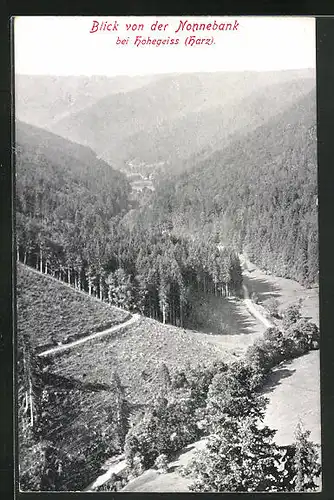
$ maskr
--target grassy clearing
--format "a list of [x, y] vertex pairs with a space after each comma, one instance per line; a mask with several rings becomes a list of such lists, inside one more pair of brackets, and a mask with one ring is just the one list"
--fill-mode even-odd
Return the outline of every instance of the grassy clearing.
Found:
[[248, 311], [244, 308], [241, 300], [231, 298], [227, 299], [210, 294], [205, 294], [201, 292], [194, 292], [191, 301], [192, 307], [190, 316], [186, 323], [188, 327], [199, 331], [216, 335], [229, 335], [257, 333], [263, 333], [262, 325], [250, 315]]
[[[273, 370], [263, 391], [269, 399], [269, 403], [266, 414], [265, 422], [268, 426], [277, 430], [275, 439], [277, 443], [283, 445], [292, 443], [294, 438], [294, 431], [299, 419], [303, 422], [305, 428], [311, 431], [311, 439], [320, 444], [321, 439], [320, 400], [320, 351], [312, 351], [307, 354], [282, 365]], [[270, 296], [276, 298], [279, 304], [279, 309], [283, 310], [289, 306], [301, 300], [301, 315], [319, 325], [319, 291], [317, 287], [306, 289], [295, 281], [266, 274], [248, 261], [244, 273], [244, 281], [250, 293], [255, 290], [259, 298], [260, 303], [264, 303]], [[281, 321], [276, 322], [281, 328]]]
[[274, 440], [280, 445], [292, 444], [294, 438], [294, 431], [299, 420], [301, 420], [305, 428], [311, 431], [310, 439], [320, 444], [321, 440], [320, 399], [320, 360], [319, 351], [312, 351], [307, 354], [282, 365], [274, 369], [268, 380], [263, 392], [270, 399], [265, 418], [265, 424], [274, 429], [278, 429]]
[[19, 263], [17, 270], [17, 324], [18, 334], [27, 333], [30, 337], [33, 345], [37, 348], [52, 346], [59, 342], [65, 342], [78, 337], [104, 330], [127, 319], [129, 315], [126, 311], [122, 311], [84, 295], [65, 285], [44, 275], [40, 275]]

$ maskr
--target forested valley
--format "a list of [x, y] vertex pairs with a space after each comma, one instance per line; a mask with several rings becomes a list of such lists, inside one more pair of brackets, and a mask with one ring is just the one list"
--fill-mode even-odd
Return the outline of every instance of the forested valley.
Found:
[[130, 187], [124, 175], [114, 170], [101, 160], [96, 160], [91, 152], [82, 146], [78, 146], [36, 128], [19, 124], [17, 132], [17, 222], [17, 258], [23, 262], [89, 293], [120, 307], [139, 312], [160, 321], [182, 326], [191, 305], [191, 292], [193, 288], [208, 293], [224, 296], [240, 293], [242, 279], [240, 263], [237, 254], [228, 248], [219, 249], [215, 234], [204, 243], [200, 238], [188, 239], [173, 236], [161, 226], [131, 227], [121, 219], [131, 208], [134, 213], [133, 203], [129, 199]]
[[[73, 115], [66, 116], [66, 96], [62, 99], [57, 127], [85, 138], [85, 126], [90, 127], [91, 138], [101, 149], [80, 145], [45, 130], [17, 120], [15, 154], [16, 257], [19, 263], [17, 296], [21, 317], [18, 327], [18, 395], [21, 483], [26, 490], [81, 490], [98, 475], [106, 458], [125, 455], [125, 476], [113, 477], [106, 488], [115, 492], [151, 466], [167, 471], [167, 462], [184, 447], [209, 435], [207, 450], [184, 469], [184, 475], [195, 474], [192, 491], [309, 491], [317, 489], [320, 472], [318, 446], [308, 441], [309, 433], [298, 427], [294, 444], [279, 447], [274, 441], [275, 430], [262, 426], [267, 401], [260, 393], [274, 367], [319, 348], [319, 328], [300, 314], [300, 303], [280, 312], [274, 299], [269, 314], [273, 325], [237, 353], [232, 345], [225, 362], [225, 349], [211, 342], [214, 335], [192, 329], [190, 319], [196, 294], [220, 303], [241, 303], [244, 289], [240, 254], [244, 254], [263, 271], [295, 280], [310, 288], [318, 283], [317, 175], [315, 90], [308, 92], [311, 80], [284, 85], [286, 89], [294, 88], [300, 98], [291, 95], [278, 115], [279, 101], [270, 109], [259, 109], [247, 132], [245, 124], [255, 108], [260, 94], [249, 98], [246, 74], [239, 94], [250, 103], [243, 118], [234, 122], [233, 88], [239, 75], [232, 75], [228, 81], [229, 97], [214, 76], [208, 79], [218, 108], [208, 103], [205, 81], [198, 77], [186, 103], [188, 75], [182, 87], [169, 78], [163, 79], [162, 89], [168, 89], [170, 101], [160, 94], [161, 109], [156, 117], [151, 89], [159, 89], [159, 79], [143, 89], [146, 101], [140, 101], [141, 85], [134, 85], [135, 90], [109, 96], [104, 86], [96, 95], [96, 102], [81, 110], [85, 99], [77, 101]], [[154, 191], [133, 192], [130, 179], [112, 163], [113, 148], [120, 144], [121, 160], [154, 129], [155, 133], [145, 145], [148, 161], [155, 161], [154, 142], [160, 140], [159, 155], [172, 146], [163, 141], [172, 129], [183, 147], [186, 158], [179, 158], [177, 147], [162, 166], [171, 168], [154, 181]], [[230, 107], [225, 116], [234, 133], [216, 133], [213, 141], [200, 146], [194, 115], [214, 116], [213, 130], [224, 110], [219, 100]], [[117, 335], [89, 341], [73, 352], [66, 343], [110, 328], [118, 325]], [[182, 112], [191, 125], [189, 135], [179, 136]], [[38, 119], [50, 128], [52, 119], [41, 106]], [[133, 132], [132, 109], [140, 113], [138, 136]], [[101, 103], [116, 102], [119, 113], [113, 122], [111, 106], [101, 109]], [[265, 88], [266, 76], [257, 75], [251, 86]], [[41, 352], [50, 343], [59, 354], [39, 357]], [[277, 95], [280, 81], [289, 77], [278, 75], [273, 95]], [[127, 103], [127, 119], [122, 121], [122, 102]], [[121, 325], [130, 317], [135, 318], [128, 330]], [[103, 124], [106, 115], [114, 137]], [[83, 117], [76, 130], [72, 127], [78, 116]], [[266, 106], [270, 104], [270, 90], [266, 89]], [[156, 123], [166, 114], [160, 130]], [[200, 101], [194, 90], [201, 89]], [[151, 107], [145, 115], [145, 102]]]

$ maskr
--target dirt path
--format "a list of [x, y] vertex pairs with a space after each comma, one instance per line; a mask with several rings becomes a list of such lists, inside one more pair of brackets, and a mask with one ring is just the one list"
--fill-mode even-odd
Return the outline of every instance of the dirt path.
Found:
[[249, 297], [249, 293], [247, 288], [245, 284], [243, 284], [244, 298], [244, 302], [247, 308], [253, 316], [254, 316], [267, 328], [273, 327], [274, 325], [261, 313], [259, 309], [258, 310]]
[[180, 476], [180, 469], [190, 461], [194, 456], [197, 450], [204, 449], [207, 440], [204, 438], [189, 445], [179, 452], [175, 457], [168, 465], [168, 473], [160, 473], [155, 469], [146, 470], [143, 474], [131, 481], [120, 491], [125, 492], [131, 491], [136, 492], [189, 492], [189, 486], [193, 479]]
[[138, 314], [134, 314], [130, 319], [122, 323], [120, 323], [106, 330], [92, 334], [83, 338], [67, 344], [63, 345], [50, 349], [38, 354], [39, 357], [47, 356], [48, 355], [53, 354], [67, 350], [96, 338], [102, 337], [109, 334], [117, 331], [127, 327], [132, 324], [138, 321], [141, 316]]
[[89, 492], [94, 491], [99, 487], [104, 484], [109, 480], [110, 480], [113, 474], [118, 474], [122, 472], [126, 467], [127, 465], [126, 460], [121, 460], [108, 468], [107, 472], [101, 475], [82, 491], [85, 492]]

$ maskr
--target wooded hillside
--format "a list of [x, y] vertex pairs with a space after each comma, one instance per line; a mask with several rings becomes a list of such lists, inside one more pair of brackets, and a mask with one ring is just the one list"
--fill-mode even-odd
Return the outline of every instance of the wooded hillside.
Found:
[[57, 276], [70, 282], [74, 281], [80, 289], [85, 281], [90, 280], [88, 266], [92, 259], [98, 266], [107, 250], [105, 237], [112, 232], [113, 224], [129, 207], [128, 196], [130, 192], [130, 186], [124, 175], [97, 158], [92, 150], [71, 142], [40, 129], [18, 122], [16, 132], [16, 233], [18, 257], [25, 263], [36, 267], [40, 270], [53, 273]]
[[317, 170], [316, 147], [316, 97], [314, 90], [298, 101], [287, 110], [243, 138], [236, 139], [227, 148], [216, 151], [204, 160], [193, 164], [192, 168], [178, 178], [163, 182], [158, 186], [151, 207], [144, 209], [141, 218], [143, 224], [150, 219], [152, 224], [167, 227], [176, 234], [215, 234], [221, 243], [231, 245], [239, 252], [243, 251], [260, 267], [281, 276], [293, 278], [302, 283], [311, 285], [317, 280], [318, 264], [317, 219]]

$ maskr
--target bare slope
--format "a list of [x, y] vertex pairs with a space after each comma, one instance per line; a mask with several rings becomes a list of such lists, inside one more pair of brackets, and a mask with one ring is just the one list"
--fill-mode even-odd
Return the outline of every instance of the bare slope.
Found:
[[231, 356], [231, 348], [215, 343], [208, 342], [206, 336], [198, 333], [163, 324], [143, 317], [139, 321], [115, 335], [106, 336], [86, 343], [58, 356], [53, 369], [58, 374], [71, 378], [95, 384], [107, 384], [113, 371], [117, 371], [122, 381], [126, 386], [130, 401], [140, 404], [147, 403], [159, 388], [161, 383], [158, 373], [158, 369], [162, 362], [166, 364], [171, 374], [176, 370], [186, 366], [189, 362], [194, 366], [200, 363], [208, 364], [222, 358], [227, 358]]
[[124, 321], [129, 317], [129, 313], [108, 305], [76, 291], [60, 282], [39, 273], [19, 263], [17, 270], [17, 323], [18, 335], [26, 333], [30, 335], [33, 345], [41, 350], [58, 342], [63, 342], [77, 336], [85, 336], [95, 332], [101, 331]]

